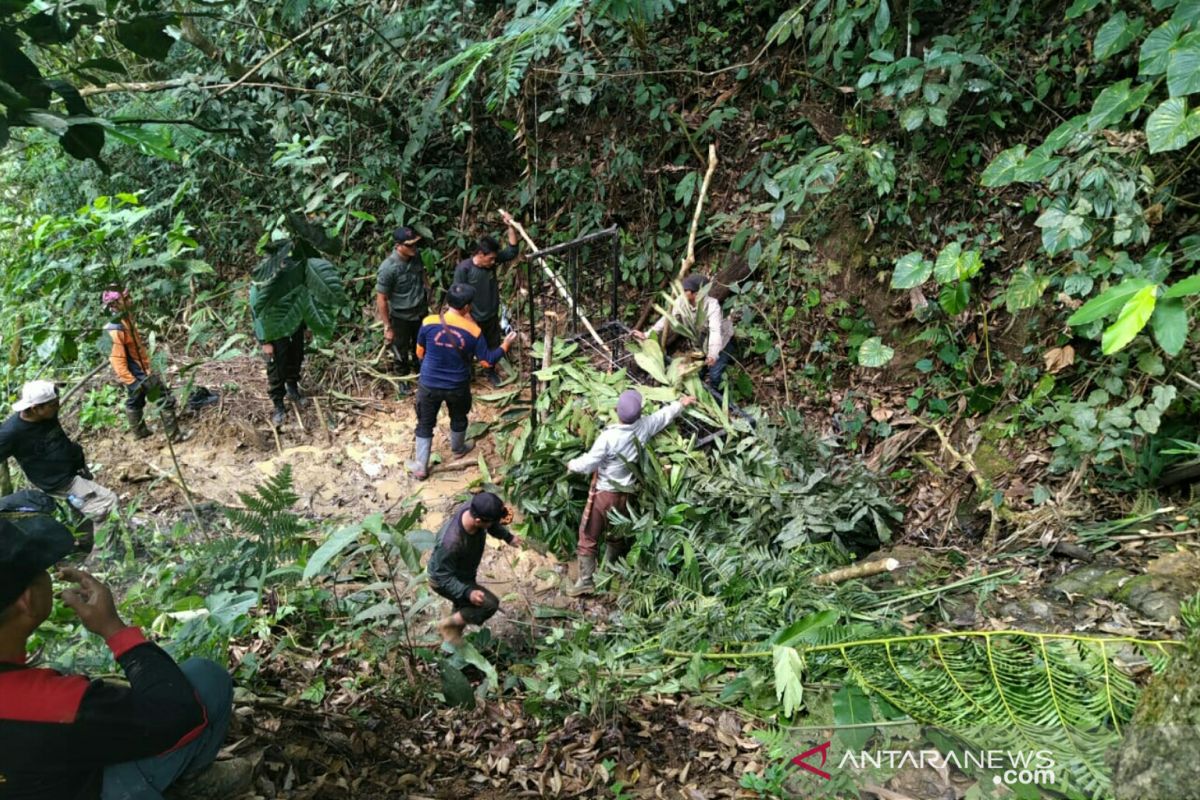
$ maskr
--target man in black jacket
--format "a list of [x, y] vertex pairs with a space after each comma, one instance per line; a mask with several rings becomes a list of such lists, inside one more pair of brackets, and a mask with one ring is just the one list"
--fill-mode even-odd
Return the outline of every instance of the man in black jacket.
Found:
[[[67, 529], [49, 517], [0, 520], [0, 796], [26, 800], [161, 800], [162, 792], [177, 779], [198, 774], [212, 763], [222, 744], [232, 709], [232, 682], [224, 669], [210, 661], [194, 658], [180, 665], [120, 619], [110, 589], [87, 573], [67, 567], [61, 571], [62, 578], [78, 586], [62, 591], [62, 601], [78, 615], [84, 627], [104, 640], [127, 677], [129, 686], [30, 666], [25, 661], [29, 636], [50, 616], [53, 600], [50, 568], [73, 550], [73, 539]], [[244, 774], [242, 790], [249, 787], [249, 773]]]
[[491, 535], [515, 547], [521, 545], [521, 538], [508, 530], [501, 522], [508, 516], [508, 511], [498, 496], [489, 492], [482, 492], [454, 509], [440, 530], [427, 568], [430, 586], [439, 594], [453, 603], [452, 613], [438, 625], [445, 641], [455, 646], [461, 643], [463, 630], [467, 624], [480, 625], [496, 613], [499, 607], [499, 598], [493, 593], [477, 583], [477, 572], [484, 549], [486, 536]]
[[[478, 240], [474, 253], [457, 265], [453, 277], [452, 284], [469, 284], [474, 290], [471, 316], [482, 331], [488, 347], [494, 349], [500, 347], [503, 337], [500, 318], [501, 304], [498, 278], [495, 270], [499, 265], [512, 260], [518, 255], [518, 236], [512, 216], [503, 210], [500, 215], [507, 227], [507, 246], [501, 249], [499, 244], [492, 236], [486, 236]], [[484, 373], [493, 386], [498, 386], [501, 381], [494, 364]]]

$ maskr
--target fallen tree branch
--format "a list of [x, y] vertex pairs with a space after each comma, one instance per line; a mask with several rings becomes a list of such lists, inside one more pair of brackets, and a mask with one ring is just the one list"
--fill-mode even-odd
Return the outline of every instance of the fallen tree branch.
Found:
[[900, 563], [895, 557], [858, 563], [815, 576], [813, 583], [817, 585], [829, 585], [843, 582], [849, 580], [868, 577], [886, 572], [894, 571], [899, 568]]
[[717, 163], [716, 144], [710, 142], [708, 150], [708, 163], [695, 208], [692, 220], [685, 257], [682, 261], [678, 279], [682, 280], [688, 273], [695, 262], [695, 241], [704, 204]]

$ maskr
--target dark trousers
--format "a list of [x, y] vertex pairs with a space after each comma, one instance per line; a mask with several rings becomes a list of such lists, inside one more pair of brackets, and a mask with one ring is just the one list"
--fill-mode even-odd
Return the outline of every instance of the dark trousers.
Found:
[[274, 401], [281, 402], [285, 396], [287, 384], [298, 384], [301, 374], [305, 348], [305, 326], [301, 325], [299, 329], [290, 336], [270, 342], [273, 347], [274, 353], [267, 363], [269, 397]]
[[417, 438], [432, 438], [437, 419], [442, 403], [446, 404], [450, 417], [450, 430], [454, 432], [465, 432], [468, 426], [468, 415], [472, 406], [472, 399], [469, 386], [453, 389], [435, 389], [418, 383], [416, 395], [416, 408], [417, 424], [414, 432]]
[[[489, 590], [476, 583], [471, 583], [468, 592], [468, 596], [460, 598], [452, 596], [438, 587], [433, 586], [435, 592], [449, 600], [454, 604], [453, 611], [461, 614], [465, 622], [469, 624], [480, 625], [492, 617], [499, 609], [499, 598]], [[475, 606], [469, 602], [469, 593], [474, 590], [481, 590], [484, 594], [484, 603], [480, 606]]]
[[700, 374], [702, 381], [715, 391], [720, 391], [724, 372], [734, 357], [733, 352], [733, 341], [731, 340], [720, 352], [714, 365], [710, 367], [706, 365], [701, 369]]
[[406, 374], [419, 371], [419, 362], [416, 356], [416, 340], [425, 311], [421, 310], [416, 319], [402, 319], [392, 315], [389, 321], [393, 331], [393, 337], [391, 348], [397, 367], [402, 374]]
[[155, 403], [159, 408], [173, 411], [176, 406], [176, 402], [171, 391], [163, 382], [159, 376], [152, 374], [132, 384], [127, 386], [127, 395], [125, 406], [130, 411], [139, 411], [144, 409], [148, 399]]
[[485, 321], [476, 321], [480, 328], [487, 343], [489, 348], [498, 348], [502, 342], [503, 338], [499, 316], [495, 316]]
[[205, 659], [190, 659], [181, 664], [180, 668], [193, 686], [200, 701], [204, 706], [208, 724], [197, 738], [177, 749], [156, 756], [106, 767], [103, 774], [102, 800], [162, 800], [164, 791], [179, 778], [197, 774], [212, 764], [223, 744], [232, 713], [233, 688], [229, 673], [217, 664]]

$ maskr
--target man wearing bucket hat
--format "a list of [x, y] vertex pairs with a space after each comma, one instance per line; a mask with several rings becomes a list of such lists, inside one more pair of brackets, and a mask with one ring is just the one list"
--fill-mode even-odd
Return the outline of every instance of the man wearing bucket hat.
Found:
[[[594, 589], [594, 579], [599, 541], [607, 529], [609, 511], [626, 511], [629, 496], [636, 488], [631, 467], [637, 461], [640, 450], [651, 438], [663, 430], [687, 407], [696, 402], [693, 396], [685, 396], [647, 417], [642, 416], [643, 397], [631, 388], [619, 396], [616, 407], [619, 422], [608, 426], [597, 438], [588, 452], [568, 462], [567, 467], [570, 472], [595, 475], [592, 488], [580, 527], [577, 551], [579, 560], [579, 579], [567, 593], [573, 596], [591, 593]], [[622, 557], [629, 551], [630, 543], [622, 539], [609, 538], [606, 551], [610, 562]]]
[[152, 435], [144, 420], [144, 411], [148, 398], [158, 406], [164, 432], [173, 442], [182, 439], [176, 417], [176, 404], [171, 390], [158, 375], [152, 373], [149, 354], [135, 325], [128, 291], [117, 287], [111, 287], [102, 293], [102, 303], [118, 316], [117, 320], [104, 326], [112, 342], [109, 360], [116, 377], [126, 387], [127, 395], [125, 406], [131, 433], [135, 439], [142, 439]]
[[[210, 661], [195, 658], [180, 665], [119, 617], [111, 590], [86, 572], [64, 567], [60, 577], [76, 585], [62, 592], [62, 601], [77, 614], [84, 627], [104, 640], [127, 677], [126, 685], [30, 666], [25, 662], [29, 639], [51, 613], [53, 605], [52, 579], [47, 571], [73, 551], [73, 538], [63, 525], [48, 517], [40, 517], [19, 526], [0, 519], [0, 786], [5, 796], [45, 800], [64, 798], [156, 798], [178, 778], [198, 775], [212, 763], [222, 744], [232, 711], [232, 683], [226, 670]], [[225, 790], [219, 796], [231, 796], [249, 787], [250, 771], [247, 762], [236, 775], [223, 768], [218, 783], [209, 772], [201, 782]]]
[[465, 438], [472, 401], [470, 387], [472, 363], [477, 360], [485, 367], [491, 367], [506, 355], [517, 335], [511, 332], [496, 348], [490, 348], [481, 330], [471, 317], [471, 304], [476, 294], [470, 285], [455, 283], [447, 292], [447, 307], [438, 313], [426, 316], [417, 335], [417, 355], [421, 362], [416, 397], [416, 458], [409, 466], [416, 480], [426, 480], [434, 430], [441, 405], [445, 402], [450, 416], [450, 444], [454, 456], [465, 456], [475, 446]]
[[384, 325], [385, 339], [391, 350], [400, 374], [410, 374], [419, 370], [419, 361], [416, 355], [416, 338], [428, 308], [427, 294], [428, 281], [418, 248], [421, 238], [411, 227], [403, 226], [393, 232], [394, 248], [379, 268], [376, 286], [376, 306], [379, 319]]
[[452, 612], [438, 626], [444, 640], [455, 646], [461, 643], [463, 630], [467, 624], [480, 625], [496, 613], [499, 607], [499, 597], [477, 583], [477, 573], [488, 534], [516, 547], [521, 545], [520, 537], [510, 532], [503, 524], [511, 514], [495, 493], [482, 492], [455, 508], [440, 529], [427, 568], [430, 586], [439, 594], [453, 603]]
[[14, 457], [31, 483], [45, 493], [68, 502], [88, 519], [83, 533], [90, 533], [96, 521], [103, 521], [117, 506], [117, 497], [115, 493], [93, 481], [81, 447], [67, 436], [58, 419], [59, 401], [56, 388], [51, 381], [32, 381], [23, 385], [21, 399], [12, 405], [14, 413], [0, 427], [0, 459]]

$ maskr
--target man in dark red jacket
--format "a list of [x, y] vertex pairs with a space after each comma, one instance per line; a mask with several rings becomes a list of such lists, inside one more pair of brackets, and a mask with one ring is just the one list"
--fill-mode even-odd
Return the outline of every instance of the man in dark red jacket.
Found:
[[162, 792], [178, 778], [197, 774], [212, 763], [224, 739], [232, 708], [232, 684], [227, 671], [209, 660], [193, 659], [178, 666], [170, 656], [120, 619], [110, 589], [85, 572], [65, 567], [60, 576], [78, 586], [62, 591], [62, 601], [77, 613], [84, 627], [104, 639], [128, 678], [128, 686], [26, 665], [27, 639], [51, 614], [53, 599], [49, 568], [74, 550], [73, 538], [64, 526], [45, 516], [0, 521], [0, 797], [30, 800], [161, 800]]

